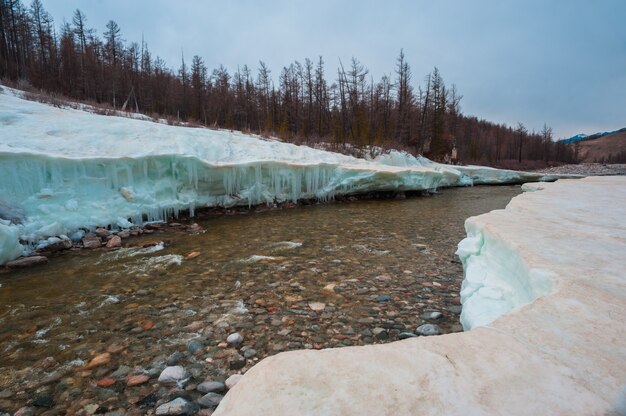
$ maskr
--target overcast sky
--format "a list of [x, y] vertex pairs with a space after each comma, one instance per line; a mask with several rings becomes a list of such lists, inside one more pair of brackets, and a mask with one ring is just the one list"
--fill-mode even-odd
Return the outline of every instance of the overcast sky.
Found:
[[170, 67], [179, 68], [182, 48], [188, 62], [196, 54], [201, 56], [210, 70], [222, 64], [231, 70], [244, 63], [257, 70], [259, 60], [266, 61], [275, 78], [289, 62], [324, 56], [328, 77], [337, 68], [340, 58], [344, 63], [356, 56], [376, 79], [393, 72], [396, 59], [402, 47], [412, 70], [415, 87], [437, 65], [448, 86], [454, 82], [463, 96], [461, 107], [465, 114], [512, 125], [522, 122], [530, 129], [540, 130], [544, 122], [553, 127], [557, 138], [583, 133], [614, 130], [626, 126], [626, 0], [445, 0], [381, 1], [300, 0], [282, 1], [223, 0], [219, 1], [183, 0], [43, 0], [44, 6], [60, 25], [64, 19], [70, 21], [74, 9], [79, 8], [86, 14], [88, 26], [102, 34], [109, 19], [115, 20], [120, 26], [124, 40], [140, 42], [142, 33], [152, 53], [164, 59]]

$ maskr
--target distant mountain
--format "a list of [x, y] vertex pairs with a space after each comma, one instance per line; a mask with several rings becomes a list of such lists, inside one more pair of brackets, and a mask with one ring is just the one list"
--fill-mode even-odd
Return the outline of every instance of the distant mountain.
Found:
[[615, 131], [607, 132], [599, 132], [591, 135], [583, 134], [579, 134], [562, 140], [563, 143], [568, 144], [586, 140], [591, 140], [599, 138], [605, 136], [623, 132], [626, 132], [626, 127]]
[[579, 162], [623, 163], [626, 163], [626, 127], [615, 131], [597, 133], [590, 135], [580, 134], [563, 140], [563, 142], [573, 147]]

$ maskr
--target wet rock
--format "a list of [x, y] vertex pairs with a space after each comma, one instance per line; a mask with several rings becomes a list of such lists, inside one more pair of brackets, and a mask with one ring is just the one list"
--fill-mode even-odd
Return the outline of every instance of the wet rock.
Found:
[[127, 386], [131, 387], [136, 386], [143, 384], [148, 381], [150, 377], [148, 375], [144, 374], [139, 374], [137, 375], [129, 376], [127, 380]]
[[402, 340], [405, 339], [415, 337], [417, 337], [417, 335], [413, 333], [409, 332], [402, 332], [398, 334], [398, 339]]
[[441, 318], [443, 316], [441, 312], [437, 311], [426, 311], [420, 315], [421, 318], [427, 320], [437, 320]]
[[176, 351], [170, 355], [166, 360], [166, 364], [169, 366], [176, 366], [183, 357], [183, 355], [181, 351]]
[[45, 248], [46, 251], [52, 252], [56, 252], [72, 248], [73, 243], [66, 235], [62, 235], [59, 237], [55, 237], [48, 239], [49, 244]]
[[199, 256], [200, 256], [201, 253], [197, 251], [193, 251], [193, 252], [188, 253], [185, 257], [186, 260], [190, 260], [195, 258]]
[[112, 344], [107, 347], [106, 351], [112, 354], [117, 354], [125, 350], [126, 347], [124, 345], [116, 344]]
[[244, 358], [248, 359], [254, 357], [257, 353], [257, 351], [255, 349], [251, 348], [244, 351]]
[[51, 408], [54, 406], [54, 401], [52, 397], [52, 396], [45, 394], [37, 397], [33, 400], [32, 405], [36, 407]]
[[179, 397], [169, 402], [157, 407], [155, 414], [158, 416], [171, 415], [190, 415], [194, 413], [198, 410], [196, 406], [184, 399]]
[[232, 370], [238, 370], [244, 367], [246, 363], [246, 359], [242, 356], [239, 354], [234, 354], [229, 360], [229, 368]]
[[324, 303], [318, 302], [312, 302], [308, 304], [308, 305], [310, 309], [316, 312], [320, 312], [324, 310], [326, 306]]
[[438, 326], [434, 324], [423, 324], [416, 328], [415, 332], [417, 335], [426, 336], [430, 336], [442, 334], [440, 329], [439, 326]]
[[43, 265], [48, 263], [47, 257], [43, 256], [31, 256], [27, 257], [21, 257], [15, 260], [6, 263], [5, 266], [12, 269], [25, 268], [34, 266]]
[[96, 387], [94, 390], [95, 395], [98, 399], [102, 400], [106, 400], [118, 396], [118, 393], [114, 390], [108, 388], [104, 388]]
[[124, 411], [120, 410], [113, 410], [115, 411], [111, 411], [104, 413], [104, 416], [125, 416], [126, 413]]
[[187, 345], [187, 349], [192, 355], [196, 355], [195, 354], [203, 349], [203, 345], [200, 341], [196, 340], [191, 340]]
[[451, 305], [446, 309], [452, 313], [456, 314], [460, 314], [462, 310], [462, 306], [460, 305]]
[[219, 404], [223, 397], [221, 394], [218, 394], [213, 392], [209, 392], [197, 400], [197, 401], [201, 406], [209, 408], [216, 408]]
[[215, 381], [206, 381], [202, 383], [201, 383], [197, 386], [197, 390], [202, 393], [206, 394], [207, 393], [214, 393], [223, 392], [225, 389], [225, 384], [221, 382]]
[[111, 233], [111, 232], [104, 228], [97, 228], [95, 231], [95, 235], [100, 238], [102, 239], [108, 237]]
[[128, 230], [122, 230], [118, 232], [117, 235], [118, 236], [122, 239], [126, 239], [130, 237], [130, 231]]
[[233, 333], [228, 336], [226, 341], [229, 346], [234, 347], [238, 347], [244, 340], [243, 336], [238, 333]]
[[96, 385], [100, 387], [109, 387], [115, 384], [117, 381], [115, 378], [111, 377], [106, 377], [102, 379], [101, 379], [96, 382]]
[[335, 287], [338, 285], [335, 283], [331, 283], [329, 284], [328, 284], [324, 287], [321, 289], [323, 293], [330, 294], [330, 295], [335, 294]]
[[116, 235], [111, 238], [110, 238], [106, 244], [106, 247], [109, 248], [118, 248], [122, 246], [122, 240], [120, 236]]
[[119, 378], [123, 378], [127, 376], [131, 371], [131, 367], [123, 365], [117, 368], [111, 375], [112, 377]]
[[146, 396], [145, 396], [136, 402], [135, 405], [140, 408], [150, 408], [155, 406], [159, 398], [158, 397], [156, 393], [151, 393]]
[[83, 409], [88, 415], [92, 415], [96, 413], [100, 407], [98, 404], [92, 403], [84, 406]]
[[31, 407], [23, 407], [19, 409], [14, 413], [14, 416], [34, 416], [36, 411], [35, 408]]
[[231, 389], [238, 383], [243, 376], [244, 375], [238, 374], [234, 374], [232, 375], [226, 379], [225, 384], [226, 388], [230, 390]]
[[42, 359], [38, 361], [34, 364], [34, 367], [45, 369], [48, 369], [54, 367], [58, 365], [58, 362], [54, 359], [55, 358], [50, 356]]
[[379, 328], [373, 328], [372, 332], [377, 339], [381, 340], [385, 340], [389, 339], [389, 334], [385, 329], [377, 327]]
[[82, 240], [83, 247], [87, 249], [92, 249], [101, 247], [102, 243], [101, 239], [94, 234], [89, 233], [85, 235]]
[[87, 370], [91, 369], [107, 364], [111, 361], [111, 354], [107, 352], [100, 354], [95, 357], [92, 360], [91, 358], [90, 362], [83, 368]]
[[188, 375], [186, 370], [181, 366], [169, 366], [164, 369], [161, 373], [157, 381], [162, 384], [169, 385], [175, 384], [182, 385], [188, 379]]

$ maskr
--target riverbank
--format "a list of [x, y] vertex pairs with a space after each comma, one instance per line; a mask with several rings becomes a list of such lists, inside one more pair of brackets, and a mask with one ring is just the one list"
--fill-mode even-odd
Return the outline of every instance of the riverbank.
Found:
[[571, 175], [594, 176], [607, 176], [626, 175], [626, 164], [615, 164], [593, 163], [581, 163], [579, 164], [575, 164], [563, 165], [546, 169], [537, 170], [536, 172], [538, 173], [558, 175]]
[[[266, 359], [250, 370], [222, 401], [214, 415], [245, 415], [268, 414], [281, 415], [358, 414], [489, 415], [493, 414], [616, 415], [625, 413], [626, 352], [624, 348], [626, 324], [622, 318], [626, 313], [625, 251], [626, 178], [609, 177], [562, 181], [541, 186], [545, 189], [515, 197], [506, 210], [493, 212], [469, 219], [466, 224], [470, 239], [461, 252], [466, 268], [476, 266], [466, 280], [472, 291], [494, 301], [506, 301], [501, 290], [522, 284], [531, 303], [513, 305], [515, 309], [507, 312], [506, 305], [496, 314], [489, 304], [492, 322], [467, 332], [431, 338], [410, 339], [391, 344], [310, 352], [304, 351], [285, 353]], [[506, 262], [497, 262], [503, 252], [510, 255]]]

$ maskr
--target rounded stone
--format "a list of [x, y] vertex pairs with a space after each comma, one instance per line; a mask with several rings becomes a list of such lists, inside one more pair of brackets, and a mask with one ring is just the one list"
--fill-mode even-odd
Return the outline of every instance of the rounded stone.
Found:
[[233, 388], [240, 380], [243, 376], [244, 375], [238, 374], [233, 374], [225, 381], [225, 385], [229, 390]]
[[157, 381], [162, 384], [180, 384], [184, 382], [188, 378], [187, 371], [181, 366], [171, 366], [165, 368], [161, 373]]
[[199, 404], [204, 407], [210, 408], [214, 408], [218, 406], [223, 397], [221, 394], [218, 394], [213, 392], [209, 392], [197, 400], [198, 404]]
[[437, 311], [426, 311], [420, 315], [421, 318], [427, 320], [437, 320], [441, 318], [443, 316], [441, 312]]
[[238, 347], [244, 340], [243, 336], [236, 332], [237, 333], [233, 333], [228, 336], [226, 341], [229, 346], [234, 347]]
[[437, 325], [433, 324], [424, 324], [416, 328], [415, 332], [417, 335], [426, 336], [430, 336], [442, 334], [440, 329]]
[[201, 383], [197, 386], [197, 390], [202, 393], [210, 393], [223, 392], [225, 389], [225, 384], [221, 382], [215, 381], [206, 381], [202, 383]]

